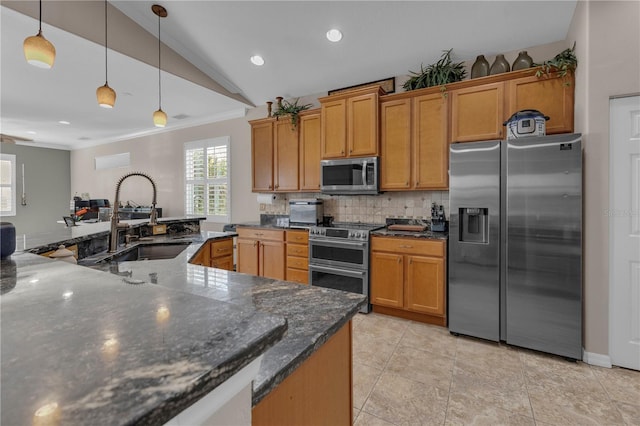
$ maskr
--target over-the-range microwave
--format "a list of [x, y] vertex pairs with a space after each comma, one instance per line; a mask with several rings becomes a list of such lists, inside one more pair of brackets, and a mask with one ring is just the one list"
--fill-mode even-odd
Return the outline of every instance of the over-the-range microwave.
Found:
[[352, 158], [321, 161], [321, 192], [327, 194], [336, 194], [334, 195], [349, 194], [353, 195], [362, 194], [379, 194], [379, 161], [378, 157], [363, 157], [361, 158]]

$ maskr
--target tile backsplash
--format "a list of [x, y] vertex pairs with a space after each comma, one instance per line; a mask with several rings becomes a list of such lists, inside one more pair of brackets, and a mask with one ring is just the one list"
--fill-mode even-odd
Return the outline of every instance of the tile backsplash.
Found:
[[411, 192], [388, 192], [377, 195], [347, 195], [333, 196], [315, 193], [293, 193], [279, 194], [272, 204], [260, 204], [260, 214], [289, 214], [289, 201], [297, 199], [319, 198], [324, 199], [324, 215], [333, 216], [334, 220], [340, 222], [351, 222], [384, 223], [386, 218], [399, 218], [430, 219], [430, 210], [432, 202], [443, 206], [446, 218], [449, 219], [449, 191], [413, 191]]

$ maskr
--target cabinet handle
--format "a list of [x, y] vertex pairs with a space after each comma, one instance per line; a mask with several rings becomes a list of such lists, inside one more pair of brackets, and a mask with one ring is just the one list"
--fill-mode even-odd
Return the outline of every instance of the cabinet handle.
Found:
[[419, 180], [417, 183], [416, 181], [416, 186], [420, 185], [420, 184]]
[[409, 263], [411, 266], [412, 262], [412, 259], [409, 259]]
[[407, 181], [405, 184], [405, 186], [409, 187], [407, 186], [409, 186], [409, 182]]
[[348, 151], [351, 153], [354, 151], [351, 149]]
[[413, 246], [409, 245], [403, 245], [399, 246], [399, 248], [413, 248]]
[[399, 264], [402, 263], [402, 257], [398, 257], [398, 262]]
[[268, 189], [272, 189], [272, 185], [268, 185]]
[[341, 150], [341, 154], [344, 154], [344, 150]]
[[253, 246], [254, 247], [256, 247], [258, 243], [258, 241], [254, 241]]

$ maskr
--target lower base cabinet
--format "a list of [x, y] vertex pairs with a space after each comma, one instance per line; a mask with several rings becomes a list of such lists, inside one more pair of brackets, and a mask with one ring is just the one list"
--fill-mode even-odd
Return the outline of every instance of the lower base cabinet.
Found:
[[242, 228], [238, 227], [237, 249], [238, 259], [237, 271], [243, 273], [281, 280], [285, 280], [285, 232], [280, 230], [265, 229], [259, 228]]
[[445, 241], [437, 240], [373, 236], [371, 241], [370, 296], [373, 311], [439, 325], [446, 325], [446, 276]]
[[303, 284], [308, 284], [308, 230], [286, 230], [286, 249], [287, 253], [286, 266], [286, 280]]
[[252, 409], [252, 426], [281, 425], [352, 425], [353, 398], [352, 393], [352, 326], [350, 320], [321, 347]]
[[230, 270], [234, 270], [233, 257], [233, 237], [228, 237], [230, 238], [216, 239], [205, 243], [189, 263], [221, 269]]

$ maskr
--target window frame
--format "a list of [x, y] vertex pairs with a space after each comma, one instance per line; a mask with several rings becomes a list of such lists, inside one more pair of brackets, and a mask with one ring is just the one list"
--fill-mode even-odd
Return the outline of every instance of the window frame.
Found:
[[16, 216], [16, 206], [17, 198], [16, 189], [17, 185], [16, 178], [16, 155], [12, 154], [0, 153], [0, 161], [10, 161], [11, 165], [11, 184], [2, 184], [0, 181], [0, 188], [11, 188], [11, 210], [5, 211], [0, 207], [0, 216], [5, 217]]
[[[231, 219], [231, 149], [229, 136], [219, 137], [188, 142], [184, 142], [183, 157], [184, 198], [184, 209], [186, 217], [206, 216], [207, 221], [218, 223], [229, 223]], [[188, 151], [197, 150], [202, 150], [206, 164], [207, 154], [207, 149], [213, 147], [219, 146], [225, 146], [227, 153], [227, 172], [226, 179], [220, 178], [210, 178], [206, 176], [202, 179], [195, 179], [191, 180], [187, 179], [187, 155]], [[227, 190], [227, 196], [226, 215], [213, 215], [209, 213], [208, 185], [213, 184], [222, 184], [226, 184]], [[189, 201], [188, 197], [189, 195], [187, 188], [189, 184], [205, 184], [205, 214], [201, 214], [189, 213], [188, 209]], [[205, 164], [205, 170], [208, 174], [208, 168]]]

